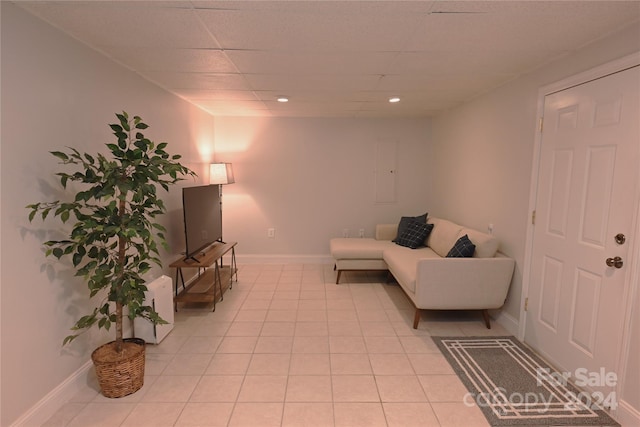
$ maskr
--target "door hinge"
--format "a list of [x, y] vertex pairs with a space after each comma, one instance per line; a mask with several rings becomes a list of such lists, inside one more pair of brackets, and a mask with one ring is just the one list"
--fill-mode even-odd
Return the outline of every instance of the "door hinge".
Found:
[[541, 118], [539, 118], [538, 128], [540, 133], [542, 133], [543, 129], [543, 124], [544, 120], [542, 116]]
[[532, 225], [535, 225], [536, 217], [536, 210], [533, 210], [532, 213], [531, 217], [531, 221]]
[[524, 311], [528, 311], [528, 302], [529, 298], [527, 297], [525, 298]]

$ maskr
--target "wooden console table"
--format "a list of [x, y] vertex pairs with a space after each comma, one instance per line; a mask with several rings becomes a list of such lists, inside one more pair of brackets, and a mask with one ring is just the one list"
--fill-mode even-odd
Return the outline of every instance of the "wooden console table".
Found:
[[[189, 258], [182, 258], [170, 264], [170, 268], [176, 268], [176, 275], [174, 301], [174, 310], [177, 311], [178, 302], [208, 303], [213, 302], [213, 312], [217, 300], [223, 301], [223, 292], [232, 287], [234, 275], [237, 283], [237, 268], [235, 256], [235, 247], [237, 242], [217, 242], [196, 256]], [[198, 268], [197, 276], [186, 286], [183, 273], [183, 268]], [[221, 258], [231, 250], [231, 263], [227, 266], [223, 266]]]

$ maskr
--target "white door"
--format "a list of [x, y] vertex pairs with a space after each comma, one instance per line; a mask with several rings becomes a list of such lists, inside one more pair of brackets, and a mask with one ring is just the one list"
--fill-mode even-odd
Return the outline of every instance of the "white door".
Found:
[[639, 122], [640, 66], [626, 70], [546, 96], [545, 101], [529, 290], [526, 317], [525, 341], [559, 369], [571, 374], [570, 380], [575, 381], [588, 390], [602, 392], [607, 397], [615, 388], [612, 376], [616, 371], [622, 336], [625, 302], [623, 297], [630, 281], [631, 250], [633, 238], [634, 204], [638, 190], [640, 131]]

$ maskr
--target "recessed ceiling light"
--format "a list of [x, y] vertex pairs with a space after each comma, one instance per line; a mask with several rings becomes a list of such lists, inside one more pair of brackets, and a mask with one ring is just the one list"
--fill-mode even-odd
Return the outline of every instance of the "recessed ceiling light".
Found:
[[289, 101], [289, 98], [285, 96], [278, 96], [277, 99], [278, 102], [285, 103]]
[[390, 103], [395, 103], [400, 102], [400, 98], [398, 97], [392, 97], [388, 99]]

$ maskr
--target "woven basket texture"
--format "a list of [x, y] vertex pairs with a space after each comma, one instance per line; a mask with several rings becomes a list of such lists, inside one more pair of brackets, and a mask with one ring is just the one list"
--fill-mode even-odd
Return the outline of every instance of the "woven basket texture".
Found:
[[144, 340], [136, 338], [129, 338], [124, 340], [124, 349], [120, 356], [115, 350], [115, 341], [103, 345], [94, 350], [91, 356], [103, 395], [110, 398], [116, 398], [125, 396], [133, 393], [140, 389], [144, 383], [145, 357], [145, 344]]

